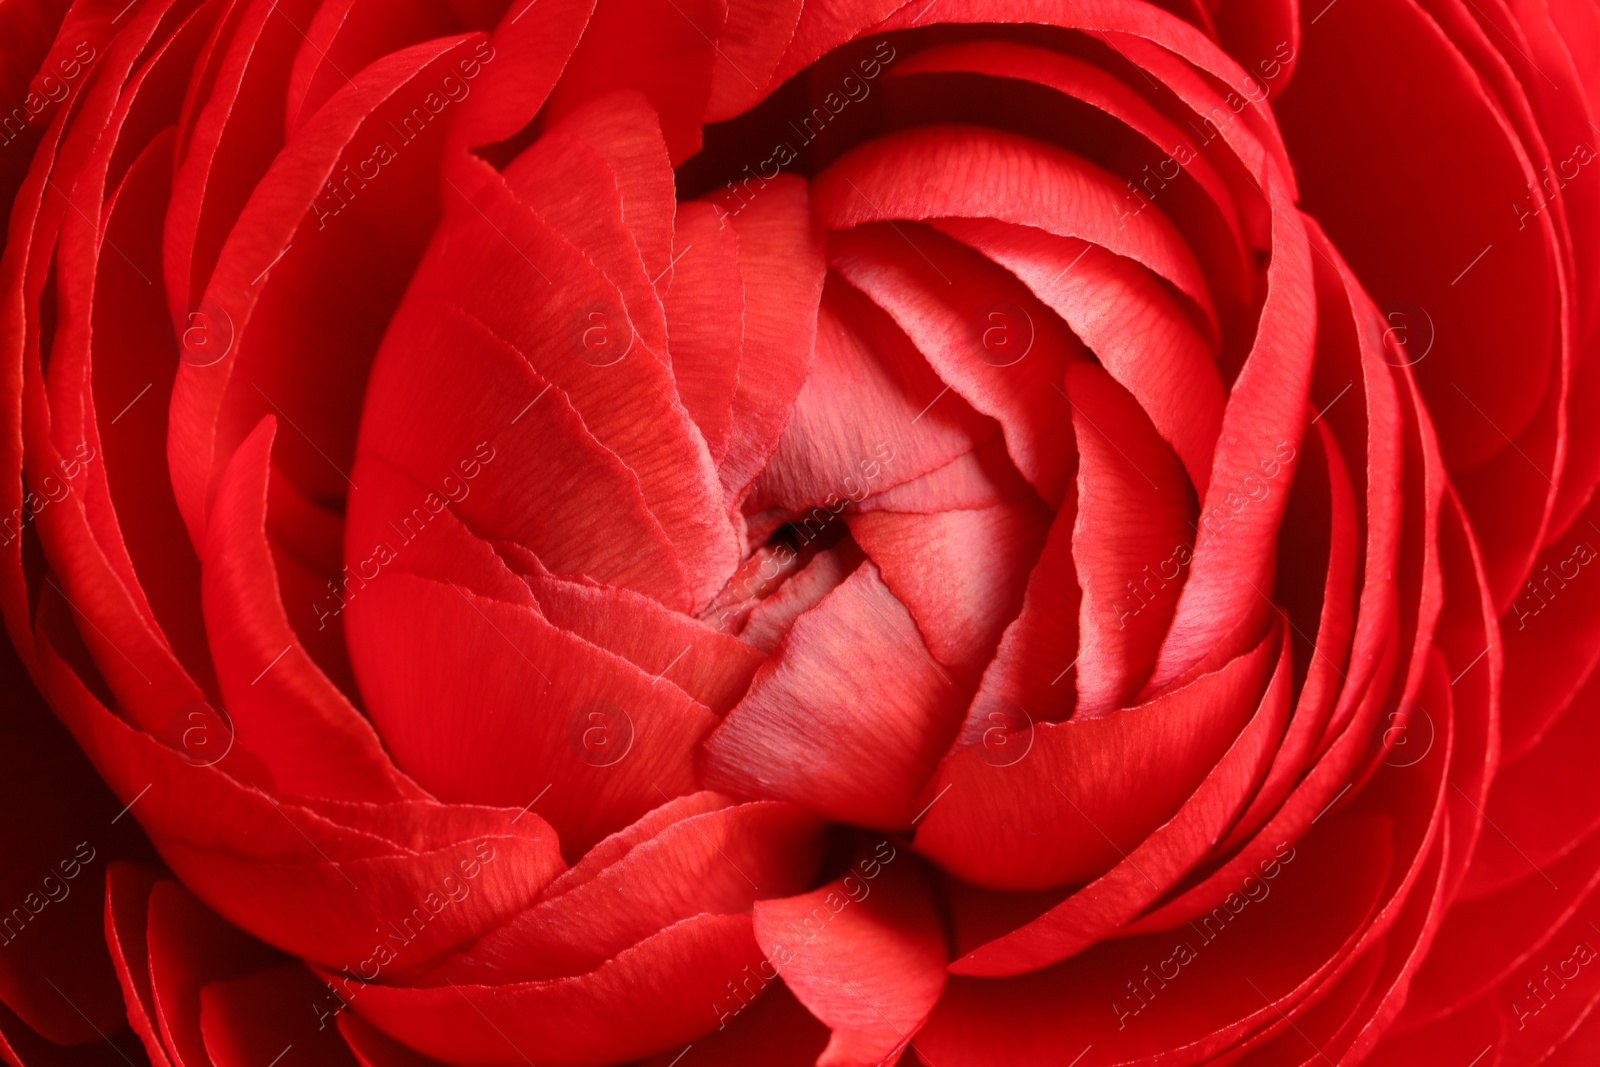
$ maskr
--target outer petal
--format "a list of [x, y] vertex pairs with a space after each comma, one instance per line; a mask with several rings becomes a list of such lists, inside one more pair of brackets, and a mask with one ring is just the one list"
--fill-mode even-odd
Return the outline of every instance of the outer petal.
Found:
[[768, 960], [799, 1000], [834, 1033], [817, 1061], [818, 1067], [871, 1067], [894, 1060], [920, 1028], [942, 992], [946, 981], [944, 935], [923, 871], [907, 857], [896, 864], [897, 851], [885, 841], [852, 872], [809, 893], [785, 899], [757, 902], [754, 913], [756, 935]]

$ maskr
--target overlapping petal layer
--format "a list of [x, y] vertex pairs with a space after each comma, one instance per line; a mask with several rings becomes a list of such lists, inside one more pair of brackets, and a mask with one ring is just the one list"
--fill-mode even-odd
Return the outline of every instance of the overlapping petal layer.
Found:
[[1590, 922], [1600, 809], [1588, 787], [1598, 599], [1584, 590], [1600, 530], [1595, 348], [1600, 322], [1600, 180], [1590, 173], [1600, 22], [1594, 4], [1347, 0], [1317, 13], [1276, 2], [599, 0], [22, 0], [0, 7], [0, 90], [23, 101], [0, 131], [0, 187], [11, 210], [1, 273], [0, 603], [16, 651], [13, 802], [49, 790], [70, 801], [9, 836], [0, 889], [0, 1054], [18, 1067], [111, 1054], [169, 1067], [259, 1067], [277, 1053], [347, 1067], [754, 1063], [1112, 1064], [1428, 1062], [1487, 1043], [1497, 1064], [1579, 1063], [1593, 1046]]

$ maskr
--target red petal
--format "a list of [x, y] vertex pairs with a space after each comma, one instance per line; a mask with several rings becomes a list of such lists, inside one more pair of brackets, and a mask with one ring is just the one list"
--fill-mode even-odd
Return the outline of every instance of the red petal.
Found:
[[1113, 175], [1054, 145], [1006, 132], [967, 126], [929, 126], [891, 133], [849, 153], [816, 179], [817, 216], [835, 230], [870, 222], [902, 219], [989, 218], [1081, 239], [1142, 263], [1205, 308], [1210, 305], [1207, 289], [1192, 255], [1169, 220], [1157, 210], [1129, 212], [1125, 189]]
[[[405, 305], [372, 375], [356, 479], [365, 488], [352, 492], [346, 534], [351, 566], [341, 583], [340, 603], [375, 574], [374, 561], [390, 552], [411, 554], [438, 512], [448, 507], [481, 538], [520, 545], [556, 574], [587, 576], [610, 585], [632, 589], [678, 608], [691, 605], [687, 575], [670, 540], [642, 497], [638, 476], [596, 437], [562, 391], [531, 368], [524, 356], [479, 320], [454, 307], [419, 301]], [[431, 419], [432, 433], [416, 434], [412, 428], [423, 418]], [[529, 483], [545, 487], [537, 498], [524, 491]], [[604, 512], [590, 505], [590, 500], [607, 500]], [[457, 359], [439, 359], [439, 351], [455, 352]], [[553, 439], [564, 443], [559, 450], [547, 446]]]
[[569, 978], [491, 986], [451, 985], [428, 988], [363, 986], [351, 1002], [370, 1023], [427, 1056], [468, 1067], [525, 1067], [535, 1053], [541, 1066], [570, 1067], [628, 1061], [687, 1042], [712, 1027], [717, 1018], [715, 1008], [730, 978], [761, 959], [748, 916], [704, 916], [684, 921], [623, 952], [588, 974]]
[[[749, 977], [755, 968], [741, 972], [741, 982], [732, 995], [725, 993], [718, 1009], [719, 1028], [694, 1040], [696, 1067], [743, 1067], [754, 1062], [773, 1067], [814, 1067], [830, 1038], [829, 1030], [797, 1001], [780, 979], [763, 986], [759, 977]], [[646, 1062], [646, 1067], [672, 1067], [672, 1061], [683, 1055], [685, 1050], [670, 1049]]]
[[[618, 292], [584, 254], [514, 198], [508, 186], [487, 165], [475, 164], [462, 173], [481, 183], [444, 223], [439, 238], [420, 268], [412, 291], [418, 300], [453, 303], [523, 355], [539, 376], [564, 393], [590, 433], [636, 475], [644, 500], [662, 526], [691, 577], [696, 606], [709, 600], [737, 566], [739, 549], [704, 441], [676, 398], [668, 368], [656, 358], [593, 347], [599, 329], [609, 345], [626, 346], [633, 335]], [[365, 419], [370, 425], [381, 417], [395, 434], [410, 431], [403, 409], [374, 413], [370, 399]], [[408, 347], [408, 362], [457, 365], [437, 348], [417, 349]]]
[[1078, 714], [1097, 718], [1129, 703], [1147, 680], [1175, 609], [1192, 551], [1193, 501], [1182, 466], [1132, 396], [1096, 365], [1073, 365], [1066, 377], [1079, 451], [1078, 507], [1073, 540], [1073, 557], [1082, 593], [1080, 612], [1080, 651], [1077, 661]]
[[642, 92], [662, 117], [662, 127], [674, 163], [681, 163], [701, 146], [700, 122], [706, 110], [717, 39], [728, 12], [726, 0], [689, 0], [665, 6], [645, 0], [600, 0], [577, 48], [573, 50], [546, 106], [546, 114], [554, 119], [617, 88], [633, 88]]
[[1289, 713], [1292, 683], [1288, 641], [1285, 635], [1273, 676], [1252, 717], [1174, 816], [1123, 855], [1114, 867], [1034, 920], [1009, 931], [997, 927], [1005, 914], [986, 894], [974, 894], [966, 910], [956, 897], [957, 948], [982, 938], [990, 938], [950, 966], [955, 973], [990, 976], [1017, 974], [1052, 964], [1109, 937], [1166, 893], [1213, 850], [1219, 837], [1237, 816], [1266, 774]]
[[704, 120], [709, 123], [731, 118], [747, 110], [761, 99], [787, 46], [805, 6], [801, 0], [729, 0], [727, 21], [718, 37], [710, 93]]
[[0, 650], [0, 692], [5, 692], [5, 712], [0, 724], [0, 806], [25, 815], [10, 819], [0, 831], [0, 893], [6, 902], [0, 916], [0, 1000], [29, 1028], [60, 1044], [85, 1044], [119, 1028], [126, 1014], [104, 936], [106, 866], [119, 857], [145, 858], [150, 851], [128, 819], [113, 823], [122, 804], [106, 788], [31, 683], [8, 642]]
[[233, 927], [205, 907], [177, 882], [163, 879], [155, 884], [149, 899], [148, 926], [150, 977], [157, 1017], [164, 1042], [178, 1067], [211, 1067], [202, 1034], [202, 988], [214, 981], [284, 963], [284, 955]]
[[1057, 311], [1112, 376], [1133, 394], [1165, 440], [1177, 451], [1191, 480], [1202, 495], [1207, 486], [1226, 396], [1212, 353], [1189, 317], [1154, 276], [1137, 264], [1080, 241], [1000, 222], [955, 219], [938, 222], [937, 227], [1014, 272], [1047, 306]]
[[1029, 576], [1045, 540], [1052, 516], [1035, 498], [979, 510], [947, 511], [930, 515], [873, 510], [849, 518], [851, 534], [878, 567], [888, 588], [911, 614], [933, 657], [973, 685], [992, 657], [1004, 629], [1018, 613]]
[[1501, 766], [1495, 778], [1484, 815], [1493, 828], [1480, 841], [1464, 891], [1471, 898], [1495, 892], [1545, 867], [1574, 849], [1584, 837], [1600, 827], [1600, 796], [1591, 786], [1587, 772], [1600, 756], [1600, 717], [1593, 713], [1600, 693], [1600, 676], [1593, 677], [1537, 747]]
[[825, 270], [821, 232], [813, 220], [807, 183], [782, 175], [724, 219], [735, 228], [739, 243], [739, 267], [744, 286], [744, 347], [732, 409], [732, 437], [720, 474], [729, 496], [739, 498], [768, 461], [789, 418], [790, 409], [811, 373]]
[[1082, 1067], [1165, 1062], [1184, 1064], [1205, 1062], [1251, 1031], [1280, 1022], [1282, 1015], [1349, 961], [1349, 953], [1372, 916], [1389, 870], [1388, 829], [1381, 818], [1336, 823], [1283, 856], [1272, 882], [1261, 881], [1272, 904], [1236, 893], [1237, 901], [1204, 927], [1108, 941], [1052, 968], [1008, 979], [954, 978], [917, 1042], [933, 1062], [954, 1067], [1002, 1062], [1019, 1066], [1069, 1063], [1078, 1056]]
[[[990, 439], [946, 464], [920, 477], [871, 495], [860, 506], [861, 511], [882, 510], [928, 514], [952, 510], [972, 510], [993, 507], [1029, 496], [1031, 488], [1018, 472], [1007, 452], [1005, 439]], [[1066, 488], [1071, 492], [1071, 478]]]
[[[1246, 251], [1233, 193], [1206, 155], [1197, 149], [1182, 127], [1127, 84], [1099, 66], [1068, 55], [1012, 41], [979, 40], [926, 48], [894, 65], [893, 77], [925, 72], [977, 72], [997, 78], [1022, 79], [1048, 87], [1104, 113], [1140, 136], [1138, 140], [1156, 154], [1131, 148], [1112, 170], [1135, 174], [1140, 180], [1128, 205], [1139, 211], [1147, 193], [1166, 193], [1165, 167], [1174, 166], [1191, 176], [1209, 200], [1216, 219], [1186, 219], [1181, 207], [1168, 200], [1162, 210], [1175, 210], [1174, 221], [1180, 226], [1217, 293], [1247, 304], [1249, 284], [1244, 263]], [[1214, 316], [1208, 318], [1209, 336], [1215, 337], [1217, 326]], [[1153, 169], [1148, 166], [1151, 157], [1157, 160]]]
[[785, 799], [841, 822], [889, 828], [905, 827], [915, 812], [918, 793], [954, 733], [961, 710], [961, 696], [952, 678], [930, 658], [909, 613], [884, 585], [876, 567], [868, 561], [796, 622], [772, 658], [759, 670], [747, 696], [706, 740], [701, 761], [706, 784], [734, 795]]
[[[1284, 216], [1289, 207], [1280, 176], [1267, 178], [1267, 196], [1276, 198], [1273, 219], [1274, 252], [1268, 272], [1267, 293], [1254, 346], [1231, 391], [1201, 511], [1192, 567], [1147, 691], [1154, 692], [1175, 681], [1232, 634], [1248, 634], [1269, 604], [1266, 593], [1274, 568], [1274, 544], [1288, 494], [1271, 491], [1273, 480], [1289, 481], [1310, 413], [1307, 402], [1314, 356], [1314, 294], [1309, 243], [1295, 221]], [[1254, 488], [1265, 480], [1269, 490], [1257, 501]]]
[[829, 1044], [816, 1061], [819, 1067], [872, 1067], [895, 1060], [921, 1026], [941, 994], [946, 982], [944, 932], [922, 869], [908, 857], [898, 860], [896, 850], [886, 840], [850, 873], [811, 892], [781, 900], [762, 900], [754, 906], [755, 933], [771, 969], [812, 1013], [833, 1030]]
[[1600, 538], [1592, 525], [1600, 520], [1600, 499], [1581, 510], [1571, 527], [1555, 538], [1535, 560], [1523, 586], [1518, 588], [1500, 626], [1506, 643], [1505, 744], [1508, 761], [1533, 750], [1586, 685], [1600, 659], [1600, 600], [1583, 592], [1591, 564], [1600, 553]]
[[[363, 687], [375, 722], [400, 763], [437, 796], [458, 802], [517, 807], [550, 790], [539, 812], [559, 831], [564, 852], [572, 857], [664, 800], [695, 789], [694, 752], [716, 718], [670, 682], [658, 683], [628, 661], [551, 624], [537, 608], [471, 592], [447, 580], [417, 577], [401, 570], [368, 587], [352, 605], [352, 654], [362, 671]], [[488, 662], [493, 669], [469, 669]]]
[[1223, 0], [1215, 17], [1221, 42], [1251, 75], [1259, 78], [1264, 87], [1275, 97], [1289, 86], [1301, 47], [1302, 27], [1299, 0]]
[[172, 1062], [157, 1030], [157, 1018], [148, 960], [149, 952], [147, 933], [149, 900], [154, 886], [162, 877], [157, 869], [118, 861], [108, 867], [106, 882], [105, 935], [122, 990], [128, 1021], [144, 1045], [154, 1067], [171, 1067]]
[[664, 299], [670, 337], [670, 358], [679, 396], [707, 442], [713, 461], [720, 465], [728, 452], [732, 433], [732, 403], [739, 384], [744, 328], [744, 288], [739, 266], [739, 248], [736, 230], [719, 217], [711, 204], [688, 201], [678, 206], [674, 241], [675, 259]]
[[[412, 114], [408, 90], [444, 77], [471, 48], [470, 39], [444, 39], [421, 44], [378, 60], [337, 93], [277, 156], [237, 217], [205, 289], [203, 314], [229, 323], [234, 343], [217, 361], [203, 363], [186, 354], [173, 387], [167, 456], [177, 500], [197, 544], [215, 486], [233, 451], [269, 413], [294, 420], [302, 432], [285, 441], [278, 465], [307, 495], [338, 501], [346, 491], [366, 373], [383, 332], [433, 229], [444, 122], [437, 119], [417, 133], [397, 134], [402, 117]], [[197, 324], [168, 279], [178, 330], [187, 331]], [[284, 7], [272, 23], [286, 23], [292, 14]], [[384, 243], [375, 247], [372, 234], [383, 233]]]
[[[919, 226], [868, 225], [830, 237], [829, 265], [886, 311], [955, 395], [1000, 423], [1016, 466], [1049, 505], [1060, 503], [1072, 454], [1058, 408], [1060, 376], [1070, 360], [1083, 357], [1082, 347], [1023, 286], [968, 250]], [[930, 392], [927, 411], [917, 416], [919, 422], [937, 413], [942, 402]]]
[[[83, 346], [83, 385], [92, 389], [92, 404], [77, 389], [53, 391], [53, 424], [94, 450], [85, 491], [96, 540], [117, 567], [136, 603], [141, 597], [190, 675], [209, 686], [211, 669], [199, 604], [199, 563], [178, 510], [166, 466], [167, 408], [160, 398], [169, 396], [177, 369], [170, 318], [163, 306], [152, 300], [146, 279], [156, 277], [161, 263], [162, 207], [170, 201], [172, 138], [168, 135], [155, 138], [131, 165], [108, 210], [104, 237], [116, 250], [101, 256], [94, 282], [94, 316]], [[99, 433], [97, 410], [111, 417], [106, 438]], [[75, 444], [64, 458], [76, 462], [85, 452]], [[68, 364], [68, 353], [56, 353], [51, 363]], [[189, 57], [176, 55], [163, 62], [182, 62]], [[115, 447], [103, 447], [108, 436]]]
[[258, 1067], [263, 1054], [279, 1056], [292, 1053], [298, 1062], [317, 1067], [355, 1067], [356, 1060], [335, 1026], [330, 1026], [329, 989], [299, 962], [211, 982], [200, 991], [200, 1028], [213, 1067]]
[[739, 634], [741, 640], [770, 655], [774, 652], [797, 618], [814, 607], [829, 593], [848, 578], [862, 560], [862, 553], [847, 542], [833, 548], [817, 553], [810, 562], [784, 582], [776, 592], [757, 605], [749, 614]]
[[[197, 760], [222, 759], [233, 742], [264, 760], [277, 783], [291, 794], [371, 800], [417, 797], [421, 792], [394, 767], [371, 725], [313, 663], [290, 626], [280, 596], [276, 568], [266, 535], [267, 485], [275, 426], [268, 418], [240, 446], [219, 483], [204, 548], [203, 577], [208, 631], [231, 733], [224, 726], [217, 737], [194, 735], [196, 744], [186, 746]], [[187, 722], [179, 732], [186, 743], [191, 736]], [[209, 728], [209, 715], [194, 721]]]
[[[545, 132], [502, 173], [514, 195], [579, 250], [620, 294], [624, 312], [637, 334], [632, 343], [649, 357], [664, 363], [667, 354], [666, 323], [654, 280], [667, 270], [672, 214], [671, 177], [654, 112], [638, 93], [621, 91], [575, 109]], [[635, 132], [631, 138], [621, 133], [616, 122]], [[663, 177], [667, 183], [666, 196], [660, 187]]]
[[317, 5], [311, 0], [291, 0], [275, 9], [234, 3], [216, 26], [189, 85], [178, 136], [178, 163], [172, 179], [173, 194], [166, 220], [164, 287], [175, 323], [188, 326], [188, 303], [202, 296], [231, 230], [252, 193], [283, 146], [283, 77], [304, 41], [295, 28], [308, 25]]
[[940, 795], [917, 830], [916, 847], [958, 878], [1002, 889], [1041, 889], [1097, 876], [1180, 808], [1254, 714], [1283, 640], [1272, 633], [1249, 653], [1152, 702], [1100, 718], [1031, 724], [1031, 746], [1016, 760], [999, 759], [982, 748], [965, 747], [947, 758], [930, 790]]
[[363, 1019], [355, 1011], [343, 1010], [337, 1015], [337, 1024], [351, 1051], [364, 1067], [436, 1067], [441, 1062], [426, 1057], [391, 1038]]
[[415, 980], [422, 986], [444, 982], [500, 984], [586, 974], [626, 949], [675, 924], [699, 915], [738, 915], [747, 913], [756, 898], [792, 893], [813, 879], [822, 846], [819, 822], [794, 807], [770, 801], [736, 805], [704, 793], [705, 801], [691, 808], [685, 799], [671, 805], [677, 818], [653, 833], [638, 824], [626, 831], [628, 850], [609, 865], [591, 855], [568, 876], [553, 883], [541, 901]]
[[1524, 861], [1521, 879], [1501, 890], [1474, 900], [1456, 902], [1446, 914], [1406, 1002], [1409, 1019], [1430, 1023], [1509, 980], [1514, 989], [1529, 974], [1539, 983], [1538, 969], [1549, 957], [1561, 955], [1568, 946], [1550, 941], [1591, 898], [1600, 880], [1600, 835], [1592, 834], [1564, 856], [1531, 871]]
[[414, 967], [522, 908], [563, 868], [549, 827], [537, 816], [516, 811], [443, 806], [432, 802], [403, 802], [391, 805], [319, 803], [318, 810], [277, 801], [214, 767], [197, 766], [173, 749], [110, 715], [76, 679], [47, 635], [60, 629], [51, 606], [42, 617], [41, 654], [53, 703], [97, 768], [143, 825], [172, 870], [230, 922], [302, 957], [343, 964], [371, 954], [371, 928], [412, 908], [465, 866], [481, 872], [485, 851], [498, 862], [494, 892], [476, 892], [440, 914], [406, 948], [397, 968]]
[[[285, 128], [291, 135], [315, 114], [316, 110], [346, 84], [343, 71], [358, 71], [379, 58], [413, 44], [469, 28], [460, 23], [447, 5], [435, 5], [419, 0], [334, 0], [319, 6], [309, 23], [296, 24], [304, 32], [285, 89]], [[488, 29], [489, 24], [479, 24], [471, 28]], [[454, 84], [471, 85], [459, 77]]]
[[[1560, 255], [1546, 197], [1529, 195], [1540, 179], [1491, 88], [1421, 6], [1389, 7], [1363, 1], [1334, 9], [1318, 23], [1319, 47], [1306, 49], [1281, 109], [1297, 168], [1306, 180], [1304, 204], [1326, 227], [1378, 302], [1407, 301], [1411, 329], [1423, 329], [1414, 307], [1424, 311], [1451, 357], [1422, 359], [1415, 367], [1449, 464], [1483, 542], [1498, 605], [1506, 605], [1543, 533], [1559, 475], [1554, 403], [1564, 378], [1565, 343], [1560, 333]], [[1378, 73], [1360, 86], [1349, 86], [1344, 74], [1357, 61]], [[1502, 354], [1509, 349], [1528, 353], [1515, 375], [1504, 374]], [[1457, 163], [1442, 174], [1433, 163], [1448, 154]], [[1462, 228], [1462, 217], [1488, 220], [1478, 229]], [[1385, 189], [1381, 208], [1372, 194]]]
[[656, 113], [640, 94], [624, 90], [575, 109], [549, 130], [576, 135], [603, 157], [621, 193], [623, 217], [653, 284], [672, 266], [676, 201], [675, 179]]
[[941, 467], [995, 433], [994, 424], [962, 403], [959, 396], [940, 401], [945, 389], [921, 355], [885, 314], [850, 287], [836, 282], [827, 289], [819, 317], [815, 362], [770, 461], [752, 485], [747, 508], [779, 507], [794, 515], [811, 508], [833, 514], [870, 493]]
[[564, 70], [595, 12], [595, 0], [537, 0], [536, 4], [502, 4], [490, 51], [484, 55], [484, 67], [475, 91], [464, 103], [452, 133], [452, 149], [484, 145], [509, 139], [534, 119]]
[[628, 591], [548, 578], [527, 578], [542, 613], [553, 624], [626, 659], [657, 680], [669, 682], [721, 716], [742, 698], [764, 656], [749, 644], [693, 619], [669, 610], [654, 601]]
[[[1006, 630], [969, 710], [961, 734], [961, 744], [1008, 745], [1012, 731], [1023, 730], [1021, 738], [1031, 743], [1031, 722], [1067, 719], [1075, 707], [1076, 679], [1068, 676], [1079, 657], [1079, 616], [1081, 592], [1071, 549], [1077, 506], [1075, 480], [1068, 485], [1068, 495], [1049, 530], [1043, 550], [1029, 578], [1021, 609]], [[992, 750], [989, 755], [1004, 762], [1008, 755]]]
[[[1498, 1004], [1485, 1003], [1435, 1025], [1385, 1038], [1366, 1062], [1374, 1067], [1408, 1067], [1420, 1063], [1457, 1061], [1470, 1064], [1476, 1056], [1479, 1062], [1473, 1067], [1505, 1067], [1504, 1046], [1509, 1023]], [[1569, 1067], [1568, 1063], [1557, 1059], [1546, 1061], [1551, 1067]], [[1572, 1067], [1590, 1062], [1584, 1059], [1572, 1062]]]
[[[1358, 555], [1355, 503], [1342, 458], [1334, 447], [1332, 431], [1320, 422], [1316, 436], [1308, 436], [1308, 447], [1320, 450], [1326, 461], [1319, 466], [1314, 458], [1300, 467], [1290, 493], [1307, 492], [1328, 497], [1315, 502], [1312, 521], [1327, 521], [1329, 532], [1303, 530], [1297, 524], [1296, 501], [1292, 496], [1282, 535], [1286, 544], [1319, 545], [1326, 539], [1328, 563], [1320, 587], [1304, 593], [1320, 598], [1309, 665], [1299, 690], [1289, 728], [1275, 754], [1269, 775], [1219, 847], [1224, 852], [1239, 844], [1260, 829], [1299, 782], [1322, 739], [1344, 681], [1354, 621], [1353, 604]], [[1287, 621], [1294, 619], [1292, 583], [1304, 564], [1284, 558], [1280, 562], [1277, 599], [1292, 606], [1282, 610]], [[1419, 724], [1416, 734], [1420, 746], [1423, 732]], [[1325, 485], [1316, 477], [1326, 469]]]

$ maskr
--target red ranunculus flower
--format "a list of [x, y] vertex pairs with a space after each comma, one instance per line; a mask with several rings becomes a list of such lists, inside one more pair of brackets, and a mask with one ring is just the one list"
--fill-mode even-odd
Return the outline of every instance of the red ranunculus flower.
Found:
[[1334, 0], [1318, 10], [1270, 0], [2, 0], [0, 194], [9, 205], [1, 307], [0, 602], [10, 634], [0, 839], [0, 1054], [16, 1067], [148, 1061], [153, 1067], [951, 1065], [1589, 1064], [1600, 1049], [1600, 907], [1598, 587], [1600, 340], [1600, 8], [1591, 0]]

